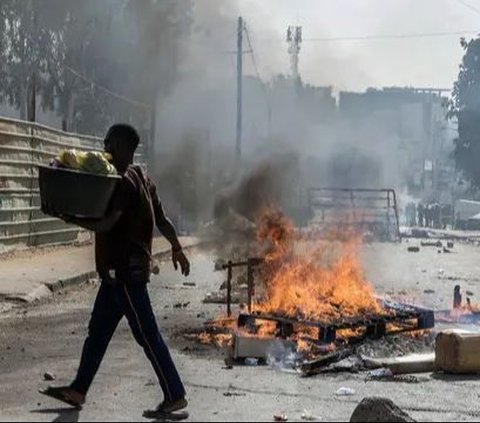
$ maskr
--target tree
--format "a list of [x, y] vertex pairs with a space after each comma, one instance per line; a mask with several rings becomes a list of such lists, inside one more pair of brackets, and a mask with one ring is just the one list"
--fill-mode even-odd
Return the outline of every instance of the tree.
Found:
[[2, 0], [0, 7], [0, 99], [20, 110], [20, 117], [34, 119], [35, 101], [38, 96], [43, 108], [55, 109], [63, 119], [65, 129], [94, 134], [103, 133], [108, 125], [119, 120], [130, 122], [144, 129], [148, 127], [151, 116], [150, 109], [155, 109], [158, 95], [167, 91], [178, 74], [178, 59], [182, 35], [188, 34], [191, 22], [190, 13], [192, 0], [101, 0]]
[[[182, 36], [188, 34], [191, 22], [190, 11], [193, 3], [189, 0], [179, 2], [175, 0], [104, 0], [100, 2], [93, 0], [67, 0], [69, 12], [68, 21], [63, 31], [66, 70], [63, 74], [59, 83], [62, 114], [69, 127], [80, 132], [101, 133], [114, 121], [120, 120], [132, 123], [143, 129], [147, 129], [155, 109], [158, 95], [168, 92], [178, 74], [178, 59]], [[70, 71], [77, 71], [76, 75]]]
[[480, 188], [480, 38], [476, 38], [468, 42], [462, 38], [461, 45], [465, 52], [460, 68], [458, 79], [454, 86], [453, 95], [450, 107], [450, 117], [458, 120], [458, 137], [455, 141], [454, 157], [456, 162], [457, 167], [474, 188]]
[[53, 104], [55, 81], [58, 77], [59, 65], [62, 48], [62, 44], [58, 29], [63, 25], [63, 17], [58, 14], [56, 9], [49, 7], [56, 0], [47, 0], [40, 2], [32, 0], [2, 0], [0, 11], [0, 39], [1, 43], [0, 56], [2, 63], [0, 78], [0, 98], [19, 109], [21, 118], [35, 120], [36, 96], [41, 95], [43, 108], [53, 108]]

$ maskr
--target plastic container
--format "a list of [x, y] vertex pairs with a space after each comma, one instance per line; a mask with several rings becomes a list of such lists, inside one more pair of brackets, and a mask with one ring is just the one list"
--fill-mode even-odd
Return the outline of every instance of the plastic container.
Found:
[[42, 205], [47, 204], [57, 213], [68, 216], [98, 219], [102, 218], [107, 214], [108, 207], [118, 182], [122, 178], [116, 175], [98, 175], [67, 169], [44, 166], [39, 166], [39, 186]]

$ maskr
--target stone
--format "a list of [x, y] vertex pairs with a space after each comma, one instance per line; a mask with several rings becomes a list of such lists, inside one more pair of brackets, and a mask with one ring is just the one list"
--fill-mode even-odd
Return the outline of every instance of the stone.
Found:
[[44, 375], [44, 380], [47, 381], [55, 381], [56, 378], [54, 374], [49, 372], [46, 372]]
[[397, 406], [389, 398], [369, 397], [362, 400], [353, 413], [350, 422], [356, 423], [365, 422], [384, 422], [388, 423], [415, 422], [412, 418]]

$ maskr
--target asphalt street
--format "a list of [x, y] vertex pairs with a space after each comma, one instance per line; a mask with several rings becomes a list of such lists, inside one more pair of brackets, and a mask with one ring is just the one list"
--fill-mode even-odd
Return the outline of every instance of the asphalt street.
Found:
[[[223, 273], [213, 272], [213, 256], [196, 250], [192, 254], [192, 275], [187, 279], [174, 272], [170, 263], [162, 263], [160, 273], [151, 283], [150, 290], [159, 323], [172, 349], [174, 357], [188, 390], [190, 421], [272, 421], [274, 414], [285, 413], [291, 421], [299, 421], [305, 410], [324, 421], [348, 421], [356, 405], [366, 396], [388, 396], [415, 418], [424, 421], [478, 421], [480, 417], [480, 377], [447, 377], [420, 375], [416, 383], [382, 382], [367, 382], [364, 374], [340, 374], [306, 378], [265, 367], [236, 367], [228, 371], [224, 365], [224, 352], [199, 346], [181, 336], [187, 328], [200, 328], [204, 321], [223, 312], [223, 306], [202, 304], [202, 300], [207, 292], [217, 289], [224, 278]], [[56, 375], [55, 384], [69, 383], [75, 372], [97, 286], [86, 285], [56, 294], [53, 299], [35, 306], [21, 307], [0, 315], [0, 421], [141, 421], [143, 409], [153, 407], [163, 399], [152, 369], [133, 339], [126, 322], [122, 322], [115, 336], [84, 408], [79, 413], [38, 394], [38, 389], [48, 386], [42, 377], [46, 371]], [[392, 291], [399, 295], [420, 296], [422, 301], [429, 301], [429, 296], [422, 291], [434, 287], [441, 295], [433, 295], [429, 302], [444, 305], [442, 295], [449, 295], [451, 281], [438, 278], [443, 275], [463, 277], [473, 291], [478, 285], [474, 278], [480, 250], [472, 246], [458, 246], [455, 255], [442, 256], [432, 249], [415, 255], [406, 252], [406, 245], [375, 244], [366, 248], [363, 257], [376, 286], [383, 292]], [[336, 397], [335, 392], [342, 387], [353, 388], [356, 394], [348, 397]], [[466, 272], [463, 267], [470, 263], [472, 267]], [[438, 274], [440, 264], [444, 267], [442, 275]]]

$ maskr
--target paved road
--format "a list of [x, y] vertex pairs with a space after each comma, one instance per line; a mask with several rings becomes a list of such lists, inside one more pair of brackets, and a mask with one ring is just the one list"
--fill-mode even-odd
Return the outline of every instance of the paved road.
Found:
[[[285, 412], [292, 421], [298, 421], [305, 408], [326, 421], [347, 421], [356, 405], [365, 396], [377, 395], [390, 397], [417, 419], [425, 421], [474, 421], [480, 419], [480, 378], [441, 379], [423, 375], [419, 383], [365, 383], [365, 375], [344, 374], [303, 379], [295, 375], [275, 371], [267, 367], [258, 368], [246, 367], [224, 371], [222, 353], [200, 348], [194, 348], [177, 335], [186, 327], [200, 326], [205, 319], [221, 311], [219, 306], [200, 304], [204, 294], [216, 287], [224, 279], [222, 274], [212, 272], [212, 257], [198, 253], [193, 259], [193, 274], [187, 280], [197, 284], [196, 288], [183, 286], [184, 279], [173, 273], [169, 263], [164, 264], [160, 275], [151, 285], [152, 295], [159, 320], [173, 348], [174, 356], [186, 384], [191, 402], [189, 418], [193, 421], [271, 421], [274, 413]], [[39, 396], [37, 390], [45, 386], [41, 376], [48, 371], [57, 375], [57, 383], [68, 383], [75, 372], [92, 302], [97, 288], [89, 286], [56, 295], [53, 300], [33, 308], [20, 309], [0, 317], [0, 421], [134, 421], [140, 419], [144, 409], [155, 405], [162, 398], [153, 373], [140, 348], [136, 346], [125, 323], [119, 328], [84, 409], [80, 413], [63, 408], [57, 403]], [[411, 256], [403, 253], [405, 246], [388, 246], [376, 245], [371, 247], [381, 259], [382, 266], [392, 269], [387, 260], [411, 260]], [[356, 396], [338, 399], [333, 393], [343, 386], [356, 389]], [[179, 302], [191, 304], [185, 309], [173, 308]], [[480, 250], [467, 252], [474, 260]], [[418, 257], [424, 265], [429, 262]], [[436, 262], [428, 270], [433, 272]]]

